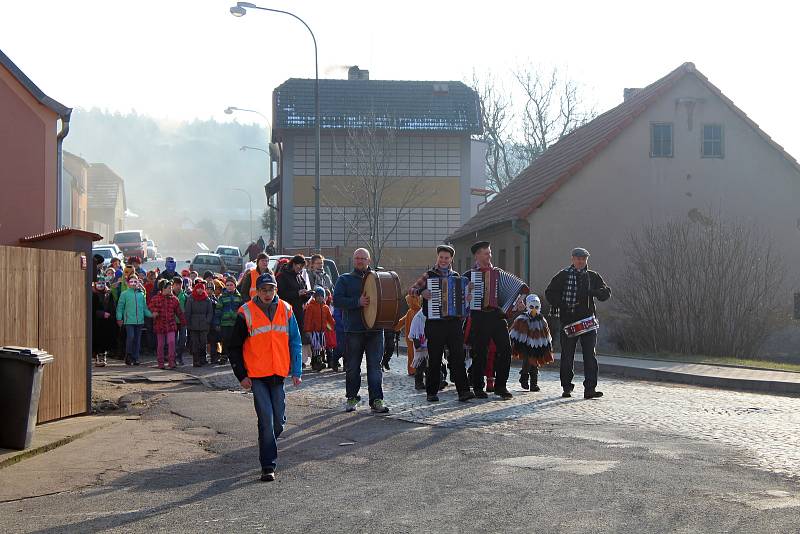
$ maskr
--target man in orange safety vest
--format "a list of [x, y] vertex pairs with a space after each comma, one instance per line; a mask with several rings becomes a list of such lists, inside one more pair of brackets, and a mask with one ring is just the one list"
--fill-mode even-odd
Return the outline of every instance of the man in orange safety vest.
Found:
[[272, 273], [268, 271], [259, 275], [256, 281], [256, 296], [239, 308], [230, 341], [229, 360], [234, 373], [244, 389], [252, 390], [258, 421], [259, 458], [262, 470], [261, 481], [274, 481], [277, 458], [277, 439], [283, 431], [286, 420], [284, 381], [290, 375], [295, 386], [300, 386], [302, 370], [302, 343], [300, 331], [291, 306], [277, 297], [277, 283]]

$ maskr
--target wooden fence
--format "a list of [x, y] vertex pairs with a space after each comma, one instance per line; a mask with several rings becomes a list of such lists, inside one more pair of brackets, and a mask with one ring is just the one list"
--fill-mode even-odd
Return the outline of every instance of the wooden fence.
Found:
[[0, 246], [0, 345], [11, 345], [40, 348], [54, 356], [55, 361], [45, 366], [38, 415], [39, 423], [89, 412], [89, 344], [87, 324], [88, 292], [86, 271], [81, 268], [81, 252]]

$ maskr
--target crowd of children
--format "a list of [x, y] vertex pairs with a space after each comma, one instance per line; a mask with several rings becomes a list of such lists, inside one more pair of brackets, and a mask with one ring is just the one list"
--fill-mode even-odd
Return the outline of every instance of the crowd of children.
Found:
[[[192, 355], [192, 366], [227, 363], [226, 346], [232, 332], [238, 310], [251, 297], [248, 287], [252, 275], [267, 269], [268, 255], [260, 254], [255, 262], [249, 262], [240, 276], [205, 271], [201, 277], [198, 272], [185, 269], [178, 274], [175, 258], [167, 257], [163, 271], [156, 269], [144, 272], [140, 257], [130, 257], [124, 264], [114, 257], [107, 268], [102, 268], [102, 258], [96, 258], [97, 273], [93, 287], [93, 353], [96, 366], [104, 366], [109, 355], [123, 359], [127, 365], [139, 365], [142, 345], [155, 351], [159, 367], [172, 369], [184, 364], [183, 355], [187, 352]], [[276, 268], [277, 276], [293, 277], [292, 283], [302, 289], [306, 302], [302, 304], [304, 341], [312, 369], [319, 371], [327, 366], [338, 372], [344, 353], [344, 333], [336, 328], [337, 321], [331, 308], [332, 286], [329, 278], [311, 269], [305, 273], [305, 258], [297, 256], [288, 261], [280, 261]], [[316, 254], [312, 259], [312, 266], [320, 269], [324, 258]], [[308, 290], [309, 273], [314, 280], [326, 284]], [[304, 268], [296, 272], [288, 269], [293, 262]]]

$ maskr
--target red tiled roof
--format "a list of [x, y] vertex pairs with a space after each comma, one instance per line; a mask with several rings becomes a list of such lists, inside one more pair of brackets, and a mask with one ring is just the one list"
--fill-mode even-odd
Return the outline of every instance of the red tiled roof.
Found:
[[636, 92], [627, 100], [567, 135], [549, 148], [469, 220], [449, 236], [447, 240], [453, 240], [497, 224], [519, 218], [525, 218], [538, 208], [570, 178], [576, 174], [611, 142], [644, 111], [686, 75], [694, 75], [725, 103], [800, 172], [798, 162], [764, 132], [755, 123], [689, 62], [687, 62], [654, 83]]
[[65, 227], [60, 227], [54, 231], [25, 237], [19, 239], [19, 243], [27, 243], [41, 241], [67, 235], [73, 234], [91, 239], [93, 241], [99, 241], [104, 238], [100, 235], [95, 233], [73, 228]]

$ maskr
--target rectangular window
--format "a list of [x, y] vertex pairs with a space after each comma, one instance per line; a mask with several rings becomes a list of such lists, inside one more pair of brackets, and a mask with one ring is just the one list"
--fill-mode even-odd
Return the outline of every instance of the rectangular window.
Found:
[[711, 158], [721, 158], [725, 155], [723, 150], [724, 146], [723, 129], [721, 124], [708, 124], [703, 126], [703, 136], [701, 150], [702, 157]]
[[651, 142], [650, 157], [673, 157], [673, 128], [671, 123], [651, 123]]
[[501, 249], [499, 250], [498, 261], [498, 266], [502, 269], [506, 269], [506, 249]]
[[521, 276], [521, 246], [515, 246], [514, 252], [515, 256], [514, 261], [514, 272], [517, 276]]

